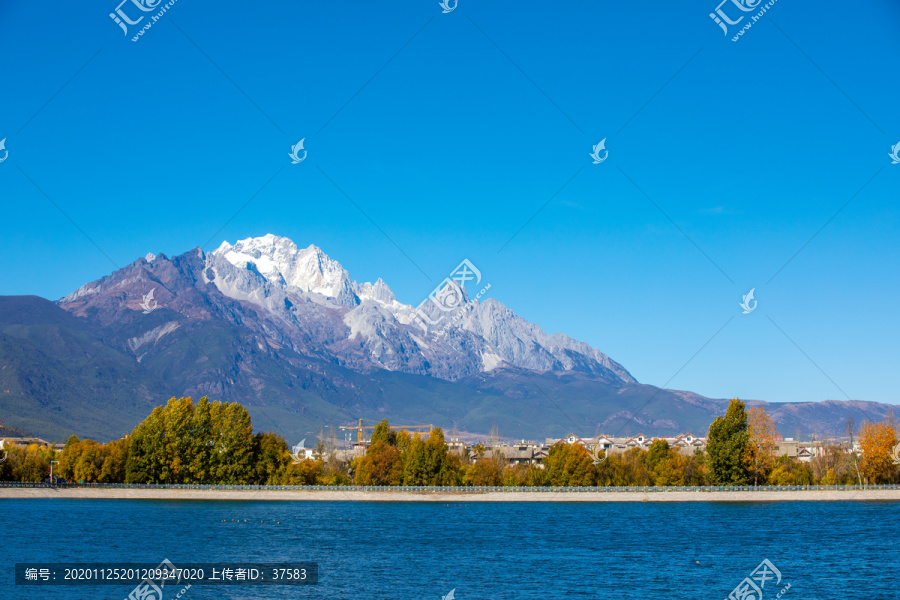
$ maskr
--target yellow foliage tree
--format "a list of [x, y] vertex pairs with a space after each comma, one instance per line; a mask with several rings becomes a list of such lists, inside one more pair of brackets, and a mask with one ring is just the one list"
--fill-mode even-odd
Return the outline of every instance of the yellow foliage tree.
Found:
[[39, 482], [45, 480], [49, 475], [49, 460], [55, 460], [55, 454], [51, 448], [39, 446], [38, 444], [31, 444], [24, 448], [14, 446], [6, 448], [6, 460], [0, 464], [0, 479], [4, 480], [26, 482]]
[[860, 464], [860, 469], [867, 483], [892, 483], [896, 478], [896, 467], [890, 454], [897, 441], [897, 435], [895, 430], [889, 422], [881, 423], [866, 422], [861, 427], [859, 433], [859, 442], [863, 455]]
[[322, 474], [322, 462], [310, 459], [306, 459], [296, 464], [290, 464], [286, 471], [285, 478], [287, 485], [316, 485]]
[[745, 458], [745, 462], [748, 469], [753, 476], [754, 485], [758, 485], [759, 478], [765, 479], [766, 474], [774, 468], [777, 448], [776, 437], [776, 428], [774, 423], [763, 407], [751, 407], [747, 411], [750, 442], [747, 447]]
[[464, 475], [464, 484], [475, 486], [500, 486], [503, 482], [503, 466], [499, 461], [493, 458], [480, 458], [466, 469]]
[[355, 482], [360, 485], [387, 486], [395, 486], [400, 485], [403, 472], [403, 465], [400, 452], [395, 446], [391, 446], [387, 442], [379, 440], [373, 443], [368, 449], [365, 455], [358, 461], [355, 471]]

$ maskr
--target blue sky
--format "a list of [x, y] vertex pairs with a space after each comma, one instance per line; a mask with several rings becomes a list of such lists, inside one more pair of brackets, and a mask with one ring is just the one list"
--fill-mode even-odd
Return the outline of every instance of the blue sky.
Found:
[[[889, 0], [805, 3], [779, 0], [735, 43], [710, 19], [716, 1], [625, 3], [460, 2], [446, 15], [434, 1], [378, 3], [255, 3], [178, 1], [135, 43], [109, 17], [117, 1], [53, 4], [8, 0], [0, 6], [0, 35], [4, 48], [0, 125], [9, 155], [0, 166], [0, 294], [37, 294], [54, 300], [149, 252], [173, 254], [270, 232], [320, 246], [361, 282], [383, 277], [403, 302], [416, 305], [465, 257], [493, 284], [489, 294], [545, 329], [587, 341], [626, 366], [640, 381], [713, 396], [792, 401], [854, 398], [900, 404], [898, 297], [900, 168], [887, 155], [900, 140], [900, 6]], [[287, 152], [304, 137], [308, 160], [292, 166]], [[587, 154], [604, 137], [609, 158], [595, 166]], [[737, 304], [754, 287], [757, 309], [745, 316]], [[730, 2], [721, 9], [734, 18], [750, 19]], [[140, 13], [129, 0], [122, 8], [134, 20]]]

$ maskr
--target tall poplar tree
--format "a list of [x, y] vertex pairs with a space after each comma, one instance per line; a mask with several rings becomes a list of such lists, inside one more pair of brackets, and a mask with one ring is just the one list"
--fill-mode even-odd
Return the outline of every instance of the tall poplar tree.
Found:
[[777, 453], [776, 428], [774, 422], [763, 407], [752, 407], [747, 411], [748, 417], [748, 428], [749, 442], [745, 459], [746, 464], [753, 478], [753, 484], [757, 486], [760, 479], [764, 481], [766, 476], [774, 467]]
[[208, 402], [204, 396], [195, 407], [191, 398], [171, 398], [165, 407], [158, 407], [131, 433], [125, 480], [130, 483], [192, 483], [243, 484], [252, 480], [254, 475], [253, 462], [256, 446], [249, 415], [245, 408], [236, 403]]
[[710, 480], [713, 485], [747, 485], [749, 478], [745, 460], [750, 442], [746, 410], [743, 402], [736, 398], [730, 401], [725, 415], [717, 417], [710, 426], [707, 443], [707, 450]]

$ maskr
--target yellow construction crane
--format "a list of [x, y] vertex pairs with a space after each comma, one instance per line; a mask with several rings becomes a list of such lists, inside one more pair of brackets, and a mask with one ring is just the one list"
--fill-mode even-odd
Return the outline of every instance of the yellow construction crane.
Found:
[[[423, 434], [427, 432], [430, 435], [433, 429], [433, 425], [429, 424], [430, 425], [390, 425], [390, 430], [403, 431], [412, 434]], [[356, 430], [358, 433], [358, 442], [363, 442], [363, 430], [374, 429], [377, 425], [365, 426], [362, 424], [364, 419], [360, 418], [357, 426], [340, 426], [340, 430]]]

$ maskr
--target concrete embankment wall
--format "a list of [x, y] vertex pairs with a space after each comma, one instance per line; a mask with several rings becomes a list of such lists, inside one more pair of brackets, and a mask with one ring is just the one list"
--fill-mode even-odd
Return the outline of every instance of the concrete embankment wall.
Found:
[[600, 492], [510, 492], [424, 491], [420, 492], [360, 491], [350, 488], [346, 491], [272, 490], [134, 489], [98, 488], [0, 488], [0, 499], [34, 498], [169, 500], [297, 501], [426, 502], [737, 502], [882, 500], [887, 501], [900, 501], [900, 490], [804, 490], [782, 491], [666, 491], [654, 492], [630, 491]]

